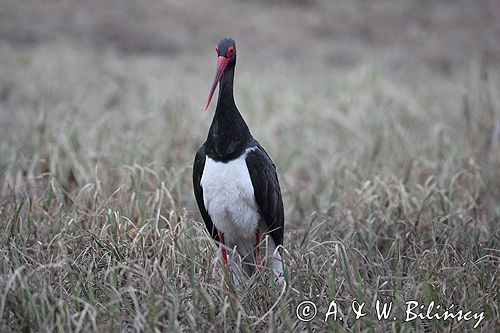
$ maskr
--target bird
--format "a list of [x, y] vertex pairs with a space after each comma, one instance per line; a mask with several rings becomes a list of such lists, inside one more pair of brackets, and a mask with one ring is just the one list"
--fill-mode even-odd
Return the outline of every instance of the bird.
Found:
[[[219, 88], [218, 97], [215, 111], [206, 140], [196, 152], [193, 167], [193, 181], [194, 193], [199, 210], [209, 234], [218, 245], [217, 256], [231, 272], [235, 283], [240, 283], [242, 271], [248, 276], [265, 267], [272, 269], [276, 282], [286, 282], [286, 272], [283, 257], [284, 214], [283, 201], [276, 168], [268, 153], [252, 135], [235, 102], [233, 92], [233, 85], [237, 54], [235, 40], [229, 37], [221, 39], [216, 48], [217, 58], [216, 72], [204, 111], [208, 108], [218, 84]], [[231, 264], [228, 260], [228, 252], [233, 253]], [[241, 267], [240, 272], [234, 270], [234, 266]]]

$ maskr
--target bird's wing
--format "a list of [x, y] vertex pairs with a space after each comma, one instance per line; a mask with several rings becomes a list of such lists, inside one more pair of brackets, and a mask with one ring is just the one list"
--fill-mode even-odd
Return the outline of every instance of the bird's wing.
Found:
[[194, 162], [193, 169], [193, 184], [195, 197], [201, 214], [204, 221], [207, 229], [212, 237], [215, 241], [219, 241], [218, 233], [206, 209], [204, 204], [203, 193], [203, 189], [201, 186], [201, 180], [205, 164], [206, 157], [205, 148], [205, 144], [200, 147], [200, 148], [197, 152]]
[[261, 216], [266, 223], [269, 232], [276, 246], [282, 245], [283, 241], [284, 223], [284, 213], [282, 197], [277, 174], [275, 166], [266, 151], [259, 145], [255, 149], [247, 154], [246, 161], [254, 191], [255, 197]]

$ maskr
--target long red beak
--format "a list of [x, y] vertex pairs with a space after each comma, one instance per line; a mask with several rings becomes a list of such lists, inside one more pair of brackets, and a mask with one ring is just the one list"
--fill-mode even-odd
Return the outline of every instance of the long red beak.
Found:
[[218, 59], [216, 73], [210, 92], [208, 98], [206, 105], [204, 110], [207, 111], [206, 110], [210, 104], [213, 94], [217, 86], [218, 82], [219, 82], [224, 71], [230, 59], [223, 56], [218, 56]]

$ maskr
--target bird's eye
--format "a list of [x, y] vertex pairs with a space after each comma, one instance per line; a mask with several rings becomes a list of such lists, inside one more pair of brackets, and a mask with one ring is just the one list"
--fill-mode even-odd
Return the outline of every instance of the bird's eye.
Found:
[[230, 46], [227, 51], [226, 56], [228, 57], [232, 54], [234, 50], [234, 46]]
[[218, 47], [217, 46], [215, 49], [218, 55], [219, 51]]

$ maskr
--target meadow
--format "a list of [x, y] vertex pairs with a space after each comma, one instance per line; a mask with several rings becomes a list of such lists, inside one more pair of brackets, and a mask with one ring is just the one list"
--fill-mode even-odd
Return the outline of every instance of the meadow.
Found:
[[[254, 135], [269, 152], [277, 167], [285, 204], [285, 257], [290, 276], [286, 289], [268, 282], [266, 271], [237, 286], [228, 283], [214, 259], [215, 247], [196, 208], [191, 179], [193, 156], [206, 138], [214, 107], [202, 112], [215, 68], [214, 48], [224, 29], [206, 18], [207, 31], [189, 25], [190, 19], [203, 19], [204, 6], [188, 12], [189, 1], [165, 15], [180, 25], [168, 41], [155, 44], [143, 36], [157, 31], [162, 20], [155, 15], [153, 2], [150, 22], [134, 30], [111, 24], [82, 23], [77, 28], [94, 37], [78, 39], [80, 31], [49, 24], [47, 29], [13, 29], [31, 18], [20, 15], [0, 34], [0, 271], [0, 332], [111, 332], [134, 331], [159, 332], [302, 332], [413, 332], [496, 331], [500, 325], [500, 109], [500, 65], [496, 43], [488, 50], [489, 57], [465, 55], [429, 42], [419, 48], [403, 38], [390, 50], [376, 49], [382, 19], [374, 14], [373, 42], [347, 32], [328, 40], [339, 25], [315, 27], [313, 39], [304, 40], [305, 29], [321, 18], [322, 8], [291, 1], [282, 17], [280, 4], [261, 14], [264, 3], [231, 3], [214, 17], [238, 13], [242, 5], [261, 24], [253, 29], [229, 31], [239, 44], [235, 83], [236, 102]], [[414, 300], [427, 305], [433, 301], [444, 309], [485, 314], [476, 329], [474, 320], [417, 319], [405, 322], [406, 302]], [[346, 26], [358, 26], [349, 20], [368, 8], [342, 1], [338, 4]], [[308, 322], [300, 321], [295, 310], [304, 299], [316, 303], [317, 317]], [[375, 301], [392, 302], [395, 319], [378, 320]], [[461, 47], [476, 40], [465, 35], [449, 33]], [[365, 316], [355, 319], [352, 302], [364, 303]], [[338, 306], [338, 320], [325, 316], [334, 300]], [[127, 10], [108, 19], [121, 23]], [[268, 29], [278, 16], [282, 20], [273, 33]], [[330, 42], [341, 53], [330, 56]], [[9, 1], [12, 15], [20, 5]], [[488, 21], [477, 18], [477, 30]], [[37, 15], [50, 15], [32, 8]], [[187, 33], [195, 37], [185, 42]], [[98, 26], [97, 31], [82, 28]]]

